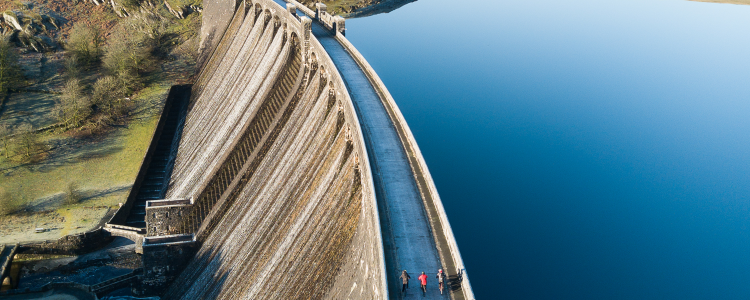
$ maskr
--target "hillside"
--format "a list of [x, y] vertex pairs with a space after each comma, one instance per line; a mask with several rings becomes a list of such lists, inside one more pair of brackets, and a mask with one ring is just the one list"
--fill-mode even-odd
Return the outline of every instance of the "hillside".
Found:
[[[0, 89], [0, 244], [50, 239], [89, 230], [116, 210], [119, 202], [124, 202], [139, 168], [162, 108], [167, 91], [171, 85], [189, 82], [195, 63], [190, 42], [197, 46], [197, 29], [200, 25], [200, 13], [193, 13], [177, 17], [167, 9], [166, 5], [150, 7], [147, 12], [140, 11], [122, 18], [108, 5], [97, 5], [91, 1], [67, 0], [41, 0], [36, 2], [0, 1], [0, 32], [11, 48], [3, 53], [16, 57], [23, 80], [8, 89]], [[132, 89], [123, 92], [122, 84], [104, 103], [102, 93], [96, 94], [97, 86], [104, 86], [102, 79], [124, 80], [120, 73], [105, 63], [108, 47], [123, 39], [122, 28], [118, 38], [117, 27], [148, 24], [147, 20], [157, 20], [153, 28], [159, 31], [147, 51], [149, 65], [126, 75], [136, 76]], [[103, 43], [97, 56], [90, 65], [74, 64], [69, 37], [75, 26], [82, 24], [100, 33]], [[85, 100], [88, 111], [85, 119], [72, 125], [61, 119], [67, 107], [63, 105], [67, 86], [74, 78], [82, 87], [80, 98]], [[24, 26], [20, 29], [13, 25], [15, 19]], [[36, 228], [45, 228], [45, 233], [34, 233]], [[120, 107], [104, 111], [116, 102]], [[42, 41], [44, 44], [33, 44], [26, 41]], [[138, 35], [130, 30], [127, 37]]]

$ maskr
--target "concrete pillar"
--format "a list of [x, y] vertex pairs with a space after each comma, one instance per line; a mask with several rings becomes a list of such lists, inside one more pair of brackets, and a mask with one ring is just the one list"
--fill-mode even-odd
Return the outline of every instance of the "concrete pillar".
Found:
[[312, 35], [311, 28], [312, 24], [312, 20], [306, 16], [300, 17], [300, 22], [303, 29], [302, 36], [300, 41], [302, 50], [302, 61], [307, 63], [310, 53], [310, 39]]
[[317, 20], [321, 20], [322, 15], [323, 13], [327, 13], [327, 7], [325, 4], [321, 3], [317, 3], [315, 4], [316, 10], [316, 16]]
[[332, 25], [332, 29], [334, 30], [334, 33], [338, 31], [339, 32], [343, 35], [345, 35], [345, 31], [346, 29], [345, 24], [345, 20], [343, 17], [339, 16], [335, 16], [334, 19], [334, 21]]
[[288, 12], [292, 15], [296, 17], [297, 17], [297, 10], [296, 5], [295, 5], [291, 3], [287, 3], [286, 6]]

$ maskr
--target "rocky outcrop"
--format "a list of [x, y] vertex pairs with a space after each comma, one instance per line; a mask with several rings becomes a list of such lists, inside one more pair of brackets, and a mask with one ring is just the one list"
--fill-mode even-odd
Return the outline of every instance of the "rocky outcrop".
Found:
[[56, 43], [50, 38], [47, 35], [51, 29], [59, 29], [59, 22], [54, 16], [35, 13], [16, 11], [5, 11], [0, 16], [0, 34], [4, 37], [14, 42], [19, 46], [38, 52], [43, 52], [52, 50], [57, 47]]
[[175, 16], [180, 19], [184, 19], [188, 15], [194, 12], [198, 12], [199, 13], [203, 11], [201, 5], [182, 5], [182, 6], [175, 4], [170, 5], [169, 1], [165, 0], [164, 3], [165, 7]]
[[[118, 16], [123, 17], [128, 17], [135, 12], [140, 10], [142, 11], [144, 7], [148, 7], [153, 8], [156, 4], [153, 0], [138, 1], [135, 6], [131, 3], [126, 4], [121, 1], [123, 0], [90, 0], [90, 2], [98, 6], [101, 5], [109, 5]], [[195, 12], [202, 13], [202, 7], [200, 3], [196, 3], [188, 5], [179, 5], [172, 3], [171, 5], [168, 0], [164, 0], [163, 3], [166, 8], [175, 16], [181, 20], [191, 13]]]
[[14, 13], [9, 11], [10, 12], [4, 12], [2, 15], [4, 22], [16, 30], [23, 30], [23, 27], [19, 21], [18, 18], [17, 14]]

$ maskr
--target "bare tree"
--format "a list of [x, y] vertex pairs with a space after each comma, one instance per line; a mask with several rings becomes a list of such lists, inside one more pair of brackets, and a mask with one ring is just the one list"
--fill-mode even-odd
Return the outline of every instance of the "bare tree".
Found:
[[166, 21], [156, 13], [142, 12], [118, 23], [108, 40], [104, 55], [103, 61], [104, 65], [111, 74], [118, 76], [123, 85], [135, 91], [141, 79], [140, 75], [145, 71], [152, 67], [153, 58], [152, 53], [159, 48], [165, 39], [166, 25]]
[[92, 98], [92, 103], [97, 106], [106, 117], [108, 119], [116, 119], [126, 113], [126, 106], [124, 100], [127, 91], [119, 80], [113, 76], [106, 76], [97, 80], [93, 87]]
[[36, 132], [34, 132], [33, 127], [29, 124], [24, 124], [20, 126], [20, 134], [16, 137], [17, 141], [16, 146], [18, 149], [16, 152], [22, 155], [25, 161], [31, 160], [35, 154], [39, 152], [44, 150], [45, 145], [39, 138]]
[[98, 60], [101, 54], [101, 47], [103, 43], [102, 37], [98, 29], [92, 26], [80, 22], [75, 24], [74, 24], [67, 42], [67, 50], [69, 50], [76, 59], [77, 63], [86, 66], [90, 66]]
[[55, 113], [59, 121], [69, 128], [74, 128], [83, 125], [84, 121], [90, 116], [92, 112], [90, 100], [84, 91], [84, 87], [78, 79], [71, 79], [66, 84], [63, 90], [60, 100], [55, 107]]

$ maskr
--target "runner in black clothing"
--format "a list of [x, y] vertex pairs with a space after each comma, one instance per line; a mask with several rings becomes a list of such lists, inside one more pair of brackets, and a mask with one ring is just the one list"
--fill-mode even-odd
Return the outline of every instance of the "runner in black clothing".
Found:
[[410, 277], [405, 269], [404, 271], [403, 269], [401, 276], [398, 278], [401, 278], [403, 283], [402, 288], [402, 294], [408, 287], [408, 285]]

